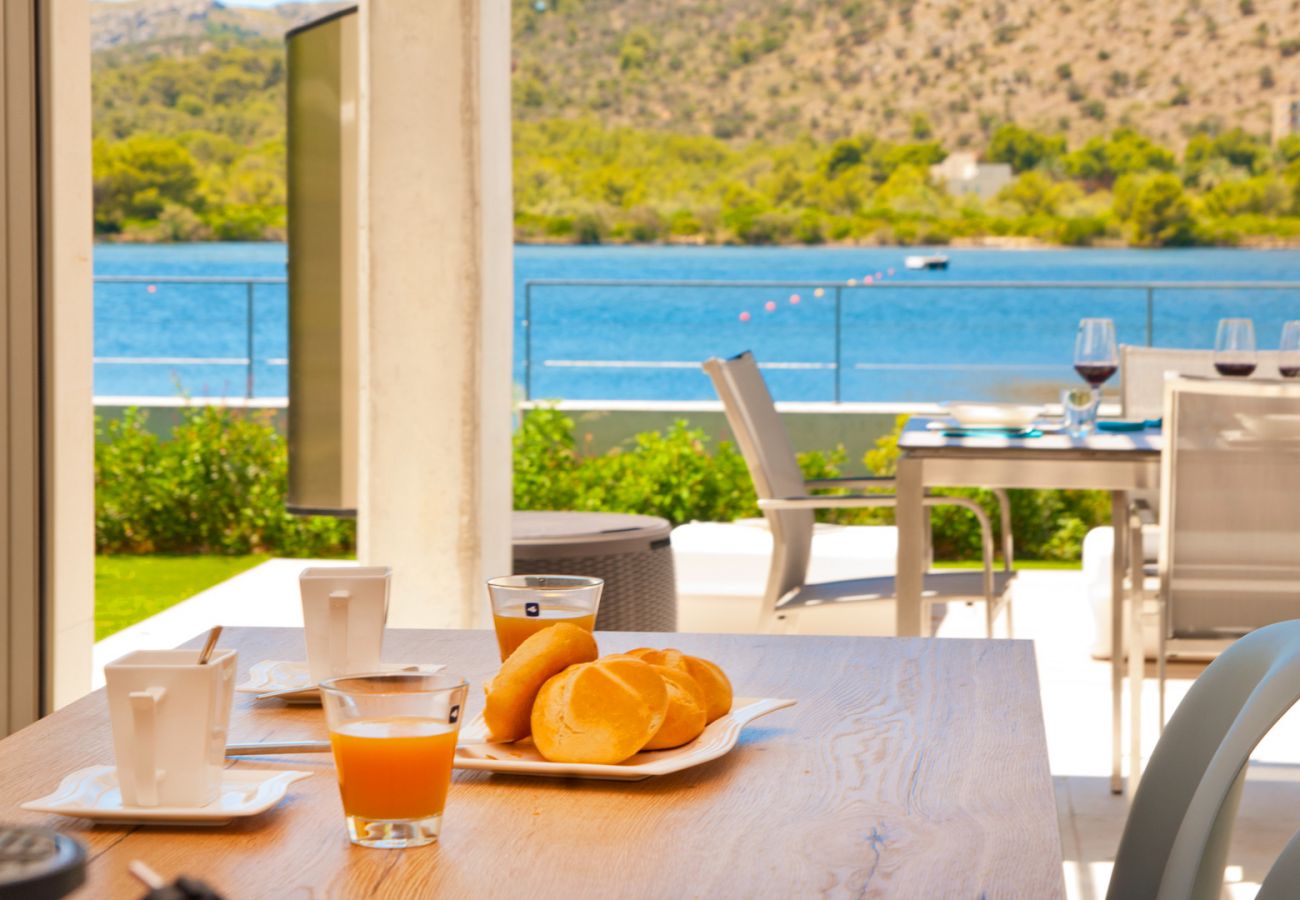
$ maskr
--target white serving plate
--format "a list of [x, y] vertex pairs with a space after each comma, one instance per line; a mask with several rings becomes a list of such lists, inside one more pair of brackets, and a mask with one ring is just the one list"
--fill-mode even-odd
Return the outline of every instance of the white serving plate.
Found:
[[1043, 406], [1010, 404], [949, 402], [944, 405], [945, 410], [959, 425], [969, 428], [986, 427], [1009, 428], [1028, 428], [1044, 411]]
[[56, 790], [49, 795], [21, 804], [22, 809], [120, 824], [224, 826], [234, 818], [256, 815], [272, 807], [284, 797], [290, 784], [310, 776], [311, 772], [292, 770], [261, 770], [246, 768], [227, 768], [222, 771], [220, 792], [216, 800], [204, 807], [144, 807], [124, 806], [114, 766], [100, 765], [82, 769], [65, 776]]
[[487, 730], [481, 715], [462, 728], [454, 762], [455, 768], [525, 775], [635, 781], [683, 770], [723, 756], [735, 746], [744, 727], [757, 718], [795, 704], [796, 700], [768, 698], [736, 698], [729, 713], [710, 723], [697, 739], [681, 747], [666, 750], [641, 752], [621, 764], [557, 763], [544, 759], [530, 741], [511, 743], [487, 743]]
[[[305, 661], [287, 661], [266, 660], [257, 663], [250, 667], [247, 680], [234, 687], [237, 692], [259, 694], [270, 692], [293, 691], [289, 693], [280, 694], [275, 698], [290, 703], [320, 703], [319, 690], [311, 680], [308, 665]], [[380, 672], [415, 671], [428, 674], [442, 670], [446, 666], [439, 664], [386, 664], [379, 667]]]

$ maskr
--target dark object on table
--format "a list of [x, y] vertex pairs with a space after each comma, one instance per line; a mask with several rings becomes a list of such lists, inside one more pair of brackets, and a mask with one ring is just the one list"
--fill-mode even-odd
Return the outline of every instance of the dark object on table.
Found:
[[149, 888], [148, 892], [142, 896], [141, 900], [223, 900], [222, 896], [201, 880], [180, 876], [171, 884], [167, 884], [161, 876], [146, 864], [139, 860], [134, 860], [129, 866], [130, 873]]
[[515, 511], [512, 518], [514, 575], [550, 574], [595, 576], [605, 580], [596, 622], [596, 630], [651, 631], [677, 631], [677, 596], [669, 521], [656, 517], [613, 513], [557, 511]]
[[0, 900], [53, 900], [64, 897], [83, 884], [85, 877], [85, 850], [77, 840], [48, 829], [0, 825]]

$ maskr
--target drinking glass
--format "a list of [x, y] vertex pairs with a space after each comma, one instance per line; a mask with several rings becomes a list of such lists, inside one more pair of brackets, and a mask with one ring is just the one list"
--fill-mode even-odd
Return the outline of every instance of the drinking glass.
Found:
[[467, 693], [467, 681], [447, 673], [397, 673], [341, 676], [321, 682], [320, 689], [339, 781], [342, 803], [351, 842], [362, 846], [387, 849], [423, 846], [437, 841], [451, 776], [456, 744]]
[[1074, 388], [1066, 388], [1060, 393], [1066, 432], [1073, 438], [1083, 438], [1095, 428], [1099, 403], [1096, 389]]
[[1280, 341], [1278, 365], [1280, 374], [1284, 377], [1289, 378], [1300, 376], [1300, 320], [1291, 320], [1284, 324]]
[[1215, 368], [1220, 375], [1238, 377], [1245, 377], [1251, 375], [1257, 367], [1255, 337], [1252, 319], [1244, 318], [1226, 318], [1219, 321], [1217, 331], [1214, 358]]
[[517, 575], [494, 578], [487, 582], [493, 610], [494, 624], [502, 662], [528, 637], [544, 628], [562, 621], [593, 631], [604, 580], [595, 577], [562, 575]]
[[1118, 370], [1118, 354], [1113, 320], [1105, 318], [1085, 318], [1080, 321], [1075, 344], [1074, 365], [1076, 372], [1090, 385], [1094, 406], [1099, 402], [1101, 386]]

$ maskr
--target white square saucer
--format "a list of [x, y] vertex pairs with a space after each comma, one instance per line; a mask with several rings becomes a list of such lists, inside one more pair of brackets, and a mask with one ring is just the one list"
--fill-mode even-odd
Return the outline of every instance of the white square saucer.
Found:
[[52, 794], [20, 804], [22, 809], [88, 819], [98, 822], [121, 824], [224, 826], [234, 818], [256, 815], [269, 809], [284, 797], [290, 784], [310, 776], [307, 771], [240, 768], [223, 768], [219, 795], [213, 802], [201, 807], [145, 807], [124, 805], [114, 766], [100, 765], [82, 769], [66, 775]]

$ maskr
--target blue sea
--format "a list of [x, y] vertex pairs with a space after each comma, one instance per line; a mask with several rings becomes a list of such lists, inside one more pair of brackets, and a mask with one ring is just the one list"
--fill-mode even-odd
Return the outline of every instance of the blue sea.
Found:
[[[1300, 290], [1195, 290], [1168, 286], [1155, 288], [1149, 314], [1146, 289], [955, 286], [960, 282], [1300, 282], [1300, 250], [1018, 250], [894, 248], [564, 247], [520, 246], [515, 251], [515, 381], [534, 398], [696, 400], [714, 396], [697, 363], [708, 357], [753, 349], [778, 400], [899, 402], [968, 399], [1051, 400], [1060, 385], [1076, 381], [1070, 362], [1075, 327], [1082, 316], [1114, 318], [1121, 342], [1211, 348], [1219, 317], [1253, 317], [1261, 349], [1275, 347], [1284, 320], [1300, 318]], [[241, 396], [247, 391], [248, 293], [246, 285], [155, 283], [95, 285], [95, 388], [97, 396]], [[99, 245], [94, 258], [96, 275], [284, 277], [286, 252], [283, 244], [180, 244], [176, 245]], [[253, 288], [253, 394], [275, 398], [287, 393], [287, 319], [285, 286], [261, 283]], [[532, 285], [530, 322], [525, 326], [525, 282], [540, 279], [688, 280], [800, 282], [783, 288]], [[941, 251], [952, 260], [947, 271], [907, 272], [905, 255]]]

